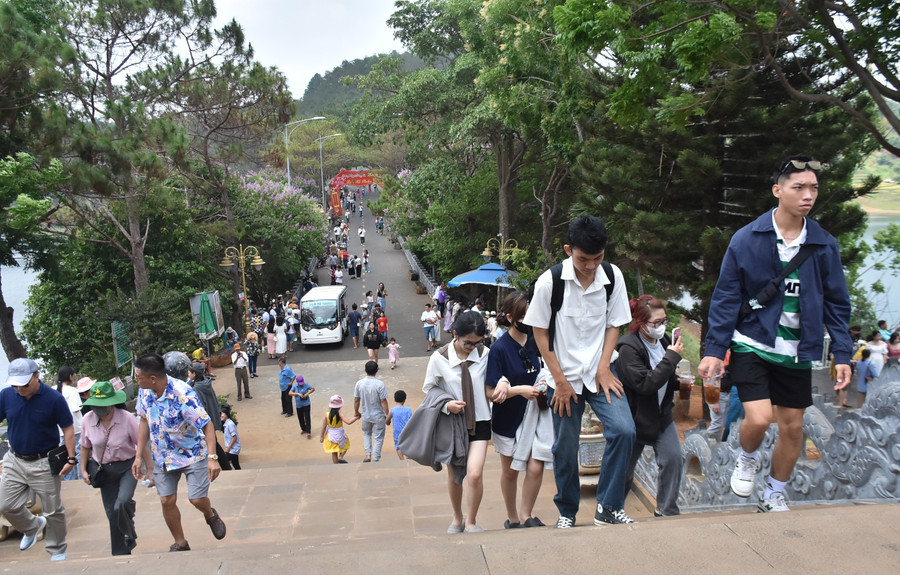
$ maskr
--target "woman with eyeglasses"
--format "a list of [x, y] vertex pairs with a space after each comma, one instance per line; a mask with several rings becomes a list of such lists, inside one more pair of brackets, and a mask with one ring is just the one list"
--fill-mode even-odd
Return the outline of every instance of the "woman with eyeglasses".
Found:
[[[538, 377], [541, 366], [530, 327], [521, 323], [528, 308], [527, 294], [517, 290], [505, 298], [496, 320], [499, 325], [508, 328], [491, 347], [485, 382], [487, 392], [492, 394], [493, 403], [492, 418], [492, 435], [494, 450], [501, 455], [501, 490], [508, 517], [504, 524], [505, 529], [545, 526], [541, 519], [531, 515], [541, 487], [545, 462], [552, 462], [553, 427], [551, 413], [548, 408], [545, 381], [542, 391]], [[520, 507], [517, 507], [517, 487], [519, 471], [525, 471]]]
[[455, 399], [446, 403], [442, 411], [446, 414], [464, 413], [468, 436], [468, 451], [466, 465], [466, 480], [469, 493], [467, 514], [464, 518], [462, 509], [463, 485], [455, 483], [452, 470], [448, 464], [448, 490], [453, 513], [452, 521], [446, 532], [452, 534], [466, 532], [470, 533], [484, 531], [475, 521], [483, 494], [483, 484], [482, 477], [488, 442], [491, 438], [491, 411], [485, 391], [485, 376], [490, 350], [482, 345], [482, 339], [486, 331], [486, 325], [480, 313], [470, 311], [460, 314], [453, 326], [453, 340], [430, 355], [422, 391], [426, 394], [436, 386]]
[[657, 457], [658, 475], [656, 516], [680, 515], [677, 502], [682, 476], [683, 461], [681, 445], [672, 414], [674, 393], [679, 387], [675, 369], [682, 358], [683, 346], [680, 335], [674, 342], [666, 334], [667, 322], [665, 304], [654, 296], [644, 295], [630, 301], [632, 320], [627, 334], [620, 338], [616, 346], [619, 354], [616, 363], [618, 376], [624, 387], [636, 428], [636, 437], [626, 475], [626, 492], [631, 489], [636, 464], [645, 446], [652, 446]]

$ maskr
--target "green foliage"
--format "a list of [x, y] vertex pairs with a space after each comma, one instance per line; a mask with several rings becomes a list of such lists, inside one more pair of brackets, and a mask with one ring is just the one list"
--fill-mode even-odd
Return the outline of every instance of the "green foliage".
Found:
[[303, 118], [322, 115], [340, 118], [343, 122], [349, 119], [353, 107], [362, 96], [362, 92], [354, 85], [344, 80], [354, 76], [363, 76], [369, 73], [378, 62], [385, 58], [395, 58], [399, 60], [401, 69], [409, 71], [421, 68], [425, 65], [421, 59], [409, 53], [398, 54], [396, 51], [389, 54], [380, 54], [350, 61], [344, 61], [338, 66], [322, 75], [317, 74], [309, 81], [302, 98], [296, 104], [296, 117]]
[[66, 180], [62, 164], [59, 160], [53, 159], [47, 166], [42, 168], [37, 165], [33, 157], [21, 151], [15, 158], [10, 156], [0, 160], [0, 265], [9, 266], [17, 265], [13, 256], [14, 252], [29, 254], [33, 251], [41, 247], [38, 229], [41, 223], [51, 211], [51, 203], [48, 197], [56, 188]]
[[131, 350], [135, 356], [153, 352], [162, 354], [174, 349], [188, 350], [195, 339], [194, 328], [189, 307], [182, 291], [157, 284], [151, 284], [149, 288], [136, 298], [129, 297], [128, 293], [119, 289], [114, 292], [110, 291], [104, 299], [106, 305], [98, 314], [99, 319], [106, 324], [116, 321], [122, 322], [126, 327], [131, 343]]
[[131, 265], [109, 243], [99, 242], [110, 223], [97, 222], [97, 229], [83, 228], [64, 241], [58, 241], [46, 251], [53, 256], [47, 259], [26, 303], [30, 312], [23, 323], [22, 335], [27, 342], [30, 355], [40, 359], [53, 369], [63, 364], [73, 365], [80, 371], [96, 377], [116, 376], [112, 347], [110, 321], [115, 320], [131, 322], [132, 340], [144, 350], [191, 349], [193, 326], [189, 314], [188, 298], [195, 293], [215, 289], [227, 294], [231, 284], [219, 272], [216, 238], [190, 221], [191, 213], [171, 190], [155, 197], [156, 216], [149, 229], [145, 261], [155, 280], [139, 298], [134, 295]]
[[264, 286], [276, 286], [291, 285], [298, 275], [308, 264], [312, 257], [321, 255], [328, 231], [326, 219], [317, 199], [295, 186], [288, 187], [286, 176], [282, 171], [266, 168], [260, 171], [247, 173], [235, 184], [236, 198], [234, 202], [235, 218], [239, 225], [239, 237], [245, 245], [255, 245], [260, 251], [266, 263], [261, 272], [252, 271], [248, 279], [258, 280]]

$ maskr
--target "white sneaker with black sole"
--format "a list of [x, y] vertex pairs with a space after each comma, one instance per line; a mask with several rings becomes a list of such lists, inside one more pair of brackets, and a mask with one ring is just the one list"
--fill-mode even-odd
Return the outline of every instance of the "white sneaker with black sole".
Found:
[[759, 464], [757, 459], [750, 458], [740, 453], [737, 458], [733, 472], [730, 481], [731, 488], [735, 494], [741, 497], [749, 497], [753, 490], [754, 481], [758, 472]]

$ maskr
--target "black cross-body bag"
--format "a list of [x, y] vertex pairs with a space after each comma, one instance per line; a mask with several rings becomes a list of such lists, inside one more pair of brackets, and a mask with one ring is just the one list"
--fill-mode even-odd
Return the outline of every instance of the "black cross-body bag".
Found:
[[810, 256], [811, 256], [819, 246], [814, 244], [805, 244], [800, 247], [798, 252], [788, 263], [783, 269], [781, 274], [769, 282], [763, 289], [758, 292], [756, 296], [748, 301], [743, 303], [739, 313], [739, 322], [755, 310], [761, 309], [771, 302], [778, 293], [781, 288], [782, 282], [792, 273]]

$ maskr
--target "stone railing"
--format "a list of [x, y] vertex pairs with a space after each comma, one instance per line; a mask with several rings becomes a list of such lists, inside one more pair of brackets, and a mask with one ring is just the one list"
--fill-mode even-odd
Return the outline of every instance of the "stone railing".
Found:
[[[838, 408], [824, 400], [822, 395], [814, 395], [814, 405], [805, 411], [803, 426], [805, 445], [785, 491], [789, 505], [827, 502], [844, 503], [853, 501], [900, 502], [900, 367], [886, 367], [879, 378], [871, 383], [866, 401], [861, 409]], [[772, 450], [777, 434], [777, 426], [771, 425], [759, 450], [761, 465], [752, 495], [748, 498], [739, 498], [730, 490], [730, 479], [739, 449], [739, 423], [735, 423], [727, 443], [716, 442], [699, 429], [687, 431], [683, 445], [684, 473], [678, 504], [683, 512], [756, 506], [770, 468]], [[655, 497], [658, 471], [653, 450], [647, 447], [638, 462], [634, 477]]]
[[435, 281], [427, 271], [425, 266], [418, 258], [418, 257], [405, 247], [405, 241], [403, 237], [398, 235], [397, 238], [408, 261], [412, 271], [418, 274], [418, 279], [423, 285], [427, 291], [429, 297], [433, 296], [437, 290], [437, 285]]

